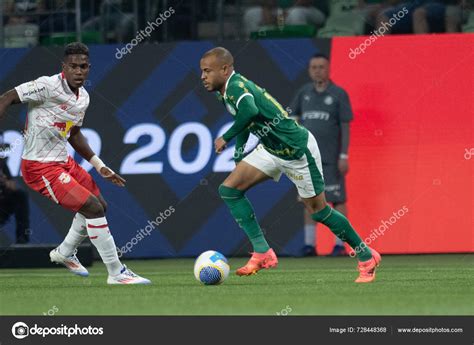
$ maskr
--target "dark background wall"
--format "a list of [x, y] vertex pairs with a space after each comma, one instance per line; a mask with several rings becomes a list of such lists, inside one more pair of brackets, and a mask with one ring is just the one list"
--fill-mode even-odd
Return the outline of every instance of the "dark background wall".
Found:
[[[218, 158], [212, 148], [212, 141], [232, 119], [215, 97], [204, 89], [200, 82], [199, 60], [203, 53], [214, 46], [214, 42], [183, 42], [174, 44], [146, 45], [135, 47], [132, 52], [118, 59], [117, 46], [90, 46], [92, 69], [86, 87], [92, 97], [84, 125], [90, 142], [105, 162], [127, 179], [127, 189], [120, 189], [105, 182], [92, 171], [109, 205], [108, 216], [118, 247], [128, 244], [127, 257], [158, 257], [193, 256], [212, 247], [226, 254], [241, 254], [250, 251], [243, 233], [236, 225], [218, 196], [217, 188], [232, 168], [232, 146]], [[264, 87], [286, 107], [294, 92], [306, 79], [307, 59], [316, 52], [330, 53], [330, 41], [296, 40], [269, 41], [227, 42], [223, 44], [235, 54], [237, 71]], [[281, 183], [268, 182], [248, 193], [273, 247], [283, 254], [297, 254], [302, 241], [302, 207], [296, 203], [296, 192], [288, 180], [282, 179]], [[45, 75], [59, 73], [62, 50], [40, 47], [29, 50], [23, 49], [0, 50], [0, 90], [7, 90], [23, 82]], [[69, 228], [72, 214], [31, 191], [32, 209], [32, 243], [59, 243]], [[26, 106], [15, 106], [8, 113], [8, 119], [1, 125], [6, 130], [5, 141], [14, 142], [20, 137], [26, 114]], [[10, 153], [9, 166], [14, 174], [18, 174], [21, 152], [19, 146]], [[13, 226], [9, 224], [0, 234], [0, 244], [7, 245], [14, 240]], [[138, 232], [147, 227], [150, 236], [137, 236]], [[156, 230], [151, 231], [149, 220], [160, 223]]]

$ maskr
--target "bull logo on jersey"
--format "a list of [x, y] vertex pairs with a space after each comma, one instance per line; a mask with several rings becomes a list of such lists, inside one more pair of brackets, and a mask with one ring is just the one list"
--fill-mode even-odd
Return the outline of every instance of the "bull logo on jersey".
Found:
[[75, 124], [71, 121], [66, 121], [68, 122], [56, 122], [53, 124], [58, 130], [60, 134], [63, 138], [66, 138], [69, 132], [74, 125]]
[[68, 184], [71, 180], [71, 176], [68, 174], [64, 172], [58, 177], [59, 181], [63, 184]]

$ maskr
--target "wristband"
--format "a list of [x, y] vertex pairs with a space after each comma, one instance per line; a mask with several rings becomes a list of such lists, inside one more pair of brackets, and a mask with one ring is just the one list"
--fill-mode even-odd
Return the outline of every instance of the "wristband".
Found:
[[105, 163], [96, 155], [94, 155], [89, 161], [89, 162], [100, 174], [100, 170], [104, 167], [106, 167]]
[[341, 159], [348, 159], [348, 154], [342, 153], [339, 155], [340, 160]]

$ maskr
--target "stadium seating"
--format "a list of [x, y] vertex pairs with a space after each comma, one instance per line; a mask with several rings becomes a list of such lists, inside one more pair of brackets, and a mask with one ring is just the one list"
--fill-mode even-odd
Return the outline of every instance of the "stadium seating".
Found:
[[358, 4], [358, 0], [332, 0], [330, 3], [330, 15], [326, 22], [324, 27], [318, 32], [318, 37], [327, 38], [335, 36], [347, 36], [362, 35], [364, 32], [365, 22], [363, 14], [357, 9]]
[[26, 23], [26, 24], [5, 25], [4, 30], [5, 48], [20, 48], [36, 46], [39, 40], [39, 25]]
[[472, 11], [470, 11], [468, 19], [466, 24], [463, 25], [462, 30], [464, 32], [474, 32], [474, 10]]

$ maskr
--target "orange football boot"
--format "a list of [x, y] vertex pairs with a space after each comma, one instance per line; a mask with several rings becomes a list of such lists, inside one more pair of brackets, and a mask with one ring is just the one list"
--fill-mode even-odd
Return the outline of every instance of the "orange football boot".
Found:
[[246, 265], [240, 268], [235, 273], [240, 276], [246, 276], [256, 274], [259, 270], [264, 269], [273, 268], [277, 266], [278, 262], [277, 256], [271, 248], [265, 253], [252, 253], [252, 256]]
[[376, 267], [378, 267], [381, 261], [381, 256], [378, 252], [371, 248], [369, 248], [371, 252], [373, 257], [369, 260], [364, 262], [358, 262], [359, 277], [354, 281], [357, 283], [369, 283], [375, 280], [375, 275]]

